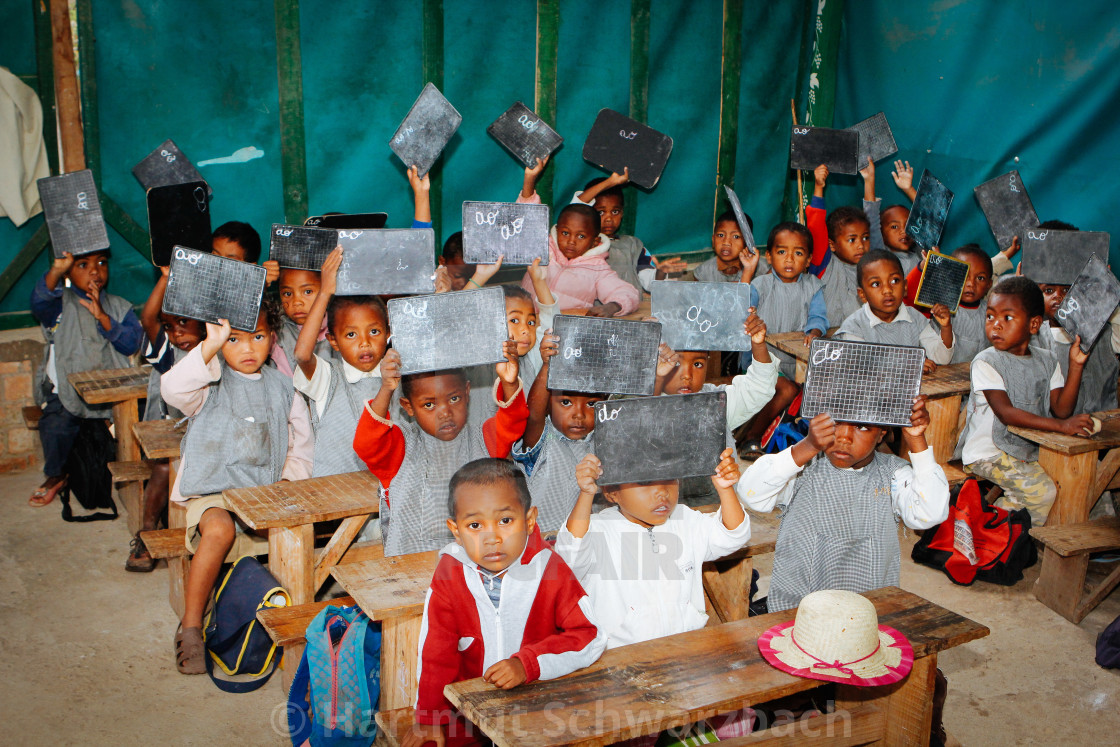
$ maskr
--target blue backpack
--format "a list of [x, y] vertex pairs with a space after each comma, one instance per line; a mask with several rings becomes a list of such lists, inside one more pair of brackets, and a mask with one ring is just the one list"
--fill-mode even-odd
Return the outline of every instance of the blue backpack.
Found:
[[309, 744], [313, 747], [368, 747], [376, 737], [377, 729], [374, 719], [379, 698], [381, 633], [379, 624], [371, 624], [367, 616], [357, 607], [326, 606], [309, 624], [305, 633], [306, 647], [290, 688], [287, 711], [289, 731], [294, 747]]

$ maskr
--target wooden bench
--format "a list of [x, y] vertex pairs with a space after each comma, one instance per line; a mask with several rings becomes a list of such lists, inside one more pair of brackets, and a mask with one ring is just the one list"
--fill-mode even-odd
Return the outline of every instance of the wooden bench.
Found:
[[323, 608], [331, 605], [338, 606], [353, 606], [355, 603], [352, 597], [344, 596], [337, 598], [295, 606], [263, 609], [257, 612], [257, 619], [276, 645], [282, 647], [304, 644], [306, 630], [311, 621]]
[[38, 430], [40, 420], [42, 416], [42, 409], [37, 405], [22, 406], [22, 416], [26, 427], [30, 430]]
[[1120, 583], [1120, 563], [1098, 583], [1090, 585], [1086, 583], [1090, 553], [1120, 549], [1120, 517], [1109, 517], [1081, 523], [1041, 527], [1031, 530], [1031, 535], [1044, 546], [1041, 574], [1035, 586], [1035, 595], [1038, 600], [1076, 625]]
[[108, 463], [108, 468], [112, 476], [114, 483], [141, 482], [148, 480], [151, 476], [152, 470], [149, 463], [142, 460], [136, 461], [114, 461]]
[[405, 736], [409, 731], [414, 721], [414, 707], [403, 707], [394, 709], [380, 711], [374, 716], [378, 727], [378, 734], [374, 744], [390, 747], [399, 747]]
[[186, 557], [191, 555], [185, 543], [185, 528], [179, 527], [168, 528], [168, 529], [144, 531], [140, 533], [141, 538], [147, 548], [150, 555], [153, 559], [168, 559]]
[[950, 487], [960, 485], [972, 476], [967, 473], [963, 470], [963, 465], [958, 461], [944, 463], [942, 466]]

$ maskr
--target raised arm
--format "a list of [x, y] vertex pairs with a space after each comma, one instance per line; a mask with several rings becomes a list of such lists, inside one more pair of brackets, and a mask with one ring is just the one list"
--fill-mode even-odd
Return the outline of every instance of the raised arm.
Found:
[[608, 189], [629, 183], [629, 172], [628, 167], [624, 167], [624, 172], [621, 174], [614, 172], [602, 181], [575, 195], [582, 202], [589, 205], [593, 204], [597, 196]]
[[342, 260], [343, 250], [341, 246], [337, 246], [325, 259], [321, 269], [321, 288], [300, 331], [294, 350], [294, 356], [299, 367], [308, 381], [312, 379], [317, 367], [317, 358], [314, 351], [327, 307], [336, 290], [337, 272]]
[[913, 203], [916, 196], [916, 189], [912, 186], [914, 172], [908, 161], [895, 160], [895, 168], [892, 172], [892, 177], [899, 190]]
[[537, 444], [543, 433], [549, 408], [550, 392], [547, 386], [547, 382], [550, 360], [558, 351], [559, 345], [559, 337], [551, 333], [551, 328], [542, 333], [542, 339], [539, 347], [542, 363], [532, 384], [527, 398], [529, 415], [523, 438], [523, 443], [526, 449], [531, 448]]
[[161, 330], [162, 326], [160, 319], [160, 315], [168, 281], [169, 267], [160, 267], [160, 276], [157, 280], [149, 296], [141, 310], [140, 321], [148, 340], [154, 345]]
[[543, 171], [549, 162], [550, 156], [547, 156], [542, 159], [537, 159], [536, 165], [525, 169], [522, 190], [520, 196], [521, 200], [527, 200], [536, 194], [536, 185]]
[[580, 492], [566, 523], [566, 530], [577, 539], [582, 539], [587, 533], [590, 523], [592, 503], [598, 489], [596, 481], [602, 474], [601, 463], [594, 454], [588, 454], [579, 463], [576, 468], [575, 473]]
[[408, 169], [408, 179], [414, 195], [414, 222], [430, 224], [432, 220], [430, 205], [430, 182], [429, 173], [419, 178], [417, 166], [414, 165]]

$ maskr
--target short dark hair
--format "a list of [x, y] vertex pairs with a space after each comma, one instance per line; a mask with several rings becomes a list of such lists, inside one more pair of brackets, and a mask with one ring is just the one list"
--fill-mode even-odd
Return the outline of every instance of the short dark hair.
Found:
[[861, 257], [856, 266], [856, 273], [857, 285], [861, 285], [865, 268], [874, 262], [885, 261], [892, 263], [897, 269], [900, 274], [904, 274], [903, 268], [899, 259], [893, 252], [881, 249], [874, 249], [868, 251]]
[[401, 379], [401, 396], [410, 400], [414, 385], [417, 380], [443, 375], [453, 375], [460, 380], [461, 383], [468, 384], [468, 379], [465, 370], [461, 368], [455, 368], [404, 375]]
[[460, 485], [467, 484], [488, 486], [503, 482], [510, 482], [517, 493], [522, 509], [527, 513], [533, 503], [524, 472], [509, 460], [496, 458], [481, 458], [467, 463], [456, 471], [450, 481], [448, 491], [448, 513], [451, 518], [456, 517], [456, 492]]
[[993, 269], [991, 257], [976, 243], [969, 243], [959, 247], [952, 252], [952, 256], [960, 259], [964, 259], [968, 257], [973, 257], [981, 260], [989, 276], [993, 273]]
[[572, 203], [565, 206], [560, 212], [557, 217], [557, 223], [568, 213], [575, 213], [585, 218], [591, 222], [595, 236], [598, 236], [601, 231], [601, 221], [599, 213], [592, 207], [584, 203]]
[[784, 232], [791, 232], [805, 239], [810, 256], [811, 258], [814, 248], [813, 239], [811, 231], [805, 226], [799, 223], [792, 221], [785, 221], [776, 225], [771, 231], [767, 240], [767, 251], [772, 247], [778, 234]]
[[282, 323], [284, 317], [281, 302], [274, 296], [267, 296], [262, 298], [260, 312], [264, 314], [266, 323], [270, 331], [279, 334]]
[[851, 206], [841, 206], [828, 213], [826, 220], [828, 238], [835, 240], [842, 228], [852, 223], [861, 222], [870, 226], [870, 222], [865, 212], [861, 209]]
[[999, 295], [1017, 298], [1027, 313], [1029, 317], [1040, 317], [1045, 316], [1045, 303], [1043, 295], [1036, 282], [1025, 276], [1012, 276], [1001, 279], [991, 291], [991, 296]]
[[518, 299], [533, 302], [533, 297], [523, 288], [517, 285], [505, 284], [500, 285], [506, 300], [513, 299]]
[[327, 328], [333, 335], [336, 316], [340, 310], [353, 306], [367, 306], [381, 314], [382, 320], [388, 323], [387, 310], [385, 304], [380, 297], [371, 295], [333, 295], [328, 303], [326, 311], [327, 323]]
[[450, 235], [445, 242], [442, 249], [441, 256], [445, 261], [453, 259], [463, 259], [463, 234], [461, 230]]
[[1072, 231], [1081, 231], [1078, 227], [1072, 224], [1059, 220], [1047, 220], [1049, 221], [1042, 222], [1039, 227], [1045, 229], [1063, 230]]
[[261, 253], [261, 240], [258, 232], [247, 223], [238, 221], [230, 221], [220, 226], [212, 232], [211, 241], [218, 238], [223, 238], [236, 243], [245, 251], [245, 261], [254, 264], [258, 263]]
[[[730, 222], [738, 225], [738, 218], [733, 210], [726, 210], [718, 215], [713, 225], [713, 228], [724, 222]], [[744, 214], [748, 227], [752, 233], [754, 228], [752, 219], [748, 214]]]
[[[596, 198], [606, 196], [613, 196], [617, 197], [621, 200], [625, 200], [622, 185], [615, 185], [599, 192]], [[589, 181], [584, 187], [582, 191], [586, 191], [599, 184], [605, 181], [607, 177], [599, 177]]]

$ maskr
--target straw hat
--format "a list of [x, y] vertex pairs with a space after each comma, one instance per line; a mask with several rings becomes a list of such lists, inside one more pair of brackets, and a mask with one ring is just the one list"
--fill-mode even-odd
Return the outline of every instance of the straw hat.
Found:
[[823, 590], [806, 595], [799, 604], [795, 620], [772, 627], [759, 637], [758, 645], [763, 657], [774, 667], [797, 676], [863, 686], [873, 686], [891, 684], [905, 678], [913, 665], [913, 649], [904, 636], [896, 630], [878, 623], [876, 608], [868, 599], [851, 591]]

